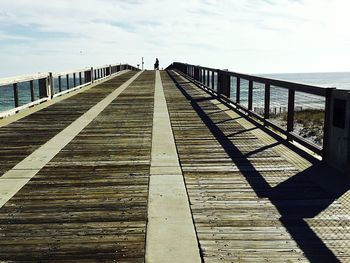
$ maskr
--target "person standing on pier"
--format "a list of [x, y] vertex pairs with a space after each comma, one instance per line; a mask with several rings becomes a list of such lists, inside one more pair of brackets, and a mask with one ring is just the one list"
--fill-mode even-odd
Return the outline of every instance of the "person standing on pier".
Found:
[[156, 59], [156, 63], [155, 61], [154, 68], [155, 70], [159, 70], [159, 61], [157, 57]]

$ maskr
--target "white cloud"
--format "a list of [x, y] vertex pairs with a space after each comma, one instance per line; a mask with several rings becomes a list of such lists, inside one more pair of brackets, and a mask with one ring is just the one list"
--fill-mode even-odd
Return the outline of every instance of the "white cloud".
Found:
[[350, 20], [347, 11], [350, 7], [350, 3], [345, 0], [302, 0], [298, 1], [284, 0], [204, 0], [171, 1], [139, 0], [50, 0], [18, 0], [14, 1], [0, 0], [0, 75], [5, 76], [40, 71], [57, 70], [118, 62], [127, 62], [136, 65], [144, 55], [147, 68], [151, 68], [157, 56], [163, 67], [174, 61], [181, 61], [251, 73], [278, 72], [343, 71], [350, 70], [348, 63], [350, 56], [350, 35], [346, 33]]

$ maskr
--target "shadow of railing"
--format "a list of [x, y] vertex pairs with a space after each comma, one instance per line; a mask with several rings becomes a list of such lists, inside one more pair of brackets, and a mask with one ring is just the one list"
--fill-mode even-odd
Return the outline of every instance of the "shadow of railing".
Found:
[[[314, 182], [316, 178], [323, 185], [334, 185], [335, 181], [341, 178], [341, 175], [336, 175], [334, 170], [330, 168], [320, 161], [314, 159], [312, 166], [305, 170], [296, 174], [283, 182], [272, 188], [265, 179], [248, 159], [248, 155], [241, 152], [224, 133], [205, 111], [199, 103], [209, 101], [203, 98], [194, 99], [186, 89], [191, 89], [188, 82], [183, 83], [179, 77], [169, 73], [170, 77], [175, 81], [177, 87], [191, 104], [193, 108], [201, 119], [235, 164], [255, 192], [260, 198], [268, 198], [280, 213], [280, 221], [306, 256], [312, 262], [340, 262], [336, 256], [313, 230], [304, 219], [313, 218], [326, 209], [336, 200], [349, 190], [349, 185], [340, 182], [331, 192], [327, 191]], [[303, 205], [303, 200], [308, 200], [316, 202], [312, 207]], [[266, 149], [280, 144], [285, 144], [282, 139], [274, 145], [267, 146]], [[292, 145], [290, 149], [295, 149]]]

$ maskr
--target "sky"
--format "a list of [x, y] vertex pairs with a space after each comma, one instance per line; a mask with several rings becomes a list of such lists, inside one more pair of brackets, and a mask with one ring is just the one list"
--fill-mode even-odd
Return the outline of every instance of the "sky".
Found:
[[349, 32], [350, 20], [350, 0], [169, 0], [7, 0], [0, 0], [0, 77], [5, 77], [36, 72], [61, 71], [108, 64], [127, 63], [136, 65], [141, 63], [141, 57], [144, 57], [146, 68], [151, 69], [157, 56], [160, 61], [160, 67], [165, 67], [175, 61], [253, 74], [268, 73], [350, 71], [350, 36]]

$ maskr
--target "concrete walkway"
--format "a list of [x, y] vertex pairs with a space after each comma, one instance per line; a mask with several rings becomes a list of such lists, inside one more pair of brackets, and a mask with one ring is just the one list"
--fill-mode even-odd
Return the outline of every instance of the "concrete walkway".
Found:
[[178, 158], [163, 88], [159, 71], [156, 71], [156, 75], [152, 145], [151, 170], [149, 188], [148, 215], [148, 220], [146, 240], [146, 262], [152, 263], [163, 262], [175, 262], [190, 263], [201, 262], [197, 240], [184, 181]]

